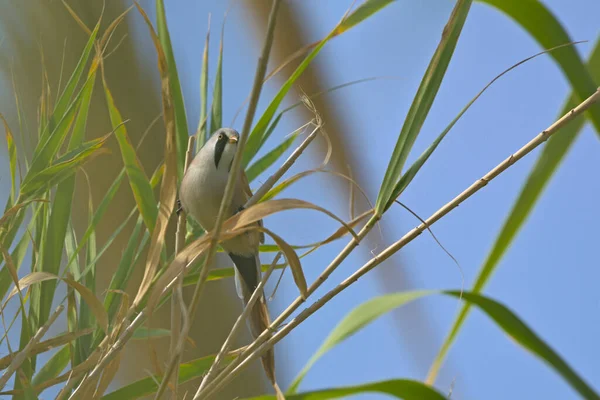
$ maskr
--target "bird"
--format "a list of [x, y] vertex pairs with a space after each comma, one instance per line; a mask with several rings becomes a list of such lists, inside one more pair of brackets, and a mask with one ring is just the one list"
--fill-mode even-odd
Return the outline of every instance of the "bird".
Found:
[[[179, 208], [198, 222], [204, 230], [208, 232], [214, 229], [237, 148], [240, 134], [232, 128], [221, 128], [216, 130], [197, 153], [185, 173], [179, 189]], [[264, 242], [264, 233], [257, 230], [251, 230], [222, 242], [221, 246], [228, 254], [234, 264], [236, 291], [243, 303], [247, 304], [261, 279], [261, 265], [259, 257], [259, 245]], [[263, 291], [250, 312], [247, 323], [253, 338], [257, 337], [271, 324], [265, 296]], [[241, 211], [244, 205], [252, 195], [246, 175], [242, 169], [239, 174], [235, 186], [231, 203], [224, 217], [228, 218]], [[270, 349], [261, 359], [264, 371], [275, 390], [278, 399], [285, 399], [276, 382], [274, 350]], [[262, 227], [262, 219], [257, 222]]]

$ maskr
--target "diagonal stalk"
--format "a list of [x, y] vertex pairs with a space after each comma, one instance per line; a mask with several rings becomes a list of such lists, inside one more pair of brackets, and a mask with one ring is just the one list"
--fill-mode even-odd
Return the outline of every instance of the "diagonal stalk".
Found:
[[[519, 160], [544, 142], [561, 128], [600, 100], [600, 87], [595, 93], [535, 137], [529, 142], [498, 165], [429, 217], [426, 221], [407, 233], [399, 240], [384, 250], [360, 268], [353, 274], [302, 312], [275, 334], [268, 338], [267, 332], [273, 330], [305, 301], [299, 296], [271, 325], [271, 326], [252, 343], [209, 384], [202, 393], [205, 399], [213, 395], [233, 378], [254, 359], [258, 358], [289, 333], [302, 322], [321, 308], [334, 297], [402, 248], [417, 237], [425, 230], [484, 187], [491, 181]], [[322, 276], [328, 272], [329, 266], [308, 290], [308, 296], [312, 293], [313, 287], [322, 280]], [[332, 264], [357, 240], [353, 238]], [[369, 226], [369, 222], [358, 235], [361, 239], [364, 230]]]

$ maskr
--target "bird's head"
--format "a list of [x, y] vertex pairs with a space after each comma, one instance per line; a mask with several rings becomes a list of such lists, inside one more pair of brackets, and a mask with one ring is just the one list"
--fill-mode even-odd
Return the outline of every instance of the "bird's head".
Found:
[[221, 128], [215, 132], [207, 144], [211, 148], [213, 149], [215, 166], [217, 170], [228, 171], [230, 170], [237, 148], [239, 138], [239, 134], [236, 130], [229, 128]]

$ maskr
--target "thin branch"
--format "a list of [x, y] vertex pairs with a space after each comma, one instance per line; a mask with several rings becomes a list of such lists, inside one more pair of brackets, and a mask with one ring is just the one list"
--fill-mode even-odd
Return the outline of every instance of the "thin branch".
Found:
[[231, 347], [236, 336], [243, 324], [247, 319], [255, 303], [263, 293], [263, 288], [273, 271], [282, 254], [280, 251], [273, 260], [272, 264], [263, 276], [260, 282], [257, 286], [245, 307], [242, 313], [237, 319], [210, 368], [208, 372], [203, 379], [193, 399], [194, 400], [200, 400], [199, 394], [206, 385], [216, 374], [221, 363]]
[[444, 247], [427, 224], [428, 223], [424, 220], [415, 212], [406, 205], [398, 200], [393, 201], [402, 207], [416, 218], [423, 224], [425, 224], [426, 228], [434, 240], [441, 249], [445, 252], [447, 256], [451, 258], [457, 267], [461, 276], [461, 283], [459, 300], [462, 300], [464, 290], [465, 276], [462, 268], [460, 264], [456, 258]]
[[268, 193], [277, 182], [289, 169], [299, 157], [310, 143], [317, 135], [321, 129], [321, 123], [317, 121], [317, 124], [313, 130], [288, 158], [280, 168], [272, 175], [261, 186], [245, 204], [243, 208], [248, 208], [257, 203]]
[[[552, 135], [569, 122], [600, 100], [600, 87], [596, 92], [549, 127], [538, 135], [516, 152], [510, 156], [429, 217], [426, 221], [407, 233], [399, 240], [381, 252], [333, 289], [300, 313], [291, 321], [269, 338], [265, 332], [246, 348], [238, 358], [228, 365], [214, 381], [207, 385], [202, 394], [205, 399], [213, 395], [233, 378], [245, 367], [251, 362], [266, 352], [298, 325], [317, 311], [334, 297], [391, 256], [417, 237], [425, 230], [466, 200], [515, 163], [548, 139]], [[291, 314], [303, 300], [299, 296], [291, 306], [274, 321], [269, 330], [279, 325], [283, 316]], [[313, 284], [308, 291], [308, 295], [312, 293]], [[288, 314], [290, 308], [294, 309]], [[362, 230], [357, 236], [361, 236]], [[354, 242], [354, 237], [350, 244]]]
[[[146, 317], [146, 312], [142, 310], [134, 319], [121, 335], [118, 340], [114, 343], [106, 350], [106, 354], [101, 358], [89, 374], [82, 380], [77, 388], [73, 391], [69, 397], [70, 400], [77, 398], [83, 388], [83, 384], [99, 377], [103, 370], [115, 357], [119, 351], [123, 349], [125, 345], [133, 335], [138, 327], [142, 325]], [[66, 393], [76, 384], [75, 379], [67, 383], [57, 398], [59, 400], [63, 398]], [[106, 336], [97, 348], [101, 348], [108, 343], [108, 336]]]
[[41, 326], [34, 336], [25, 346], [22, 351], [17, 354], [12, 361], [5, 372], [0, 379], [0, 390], [4, 387], [13, 374], [30, 355], [30, 353], [33, 349], [43, 337], [59, 315], [64, 309], [64, 305], [60, 305], [50, 317], [42, 327]]
[[[265, 75], [273, 39], [277, 13], [282, 0], [274, 0], [271, 10], [263, 49], [259, 59], [252, 90], [251, 99], [238, 144], [238, 147], [233, 162], [214, 227], [212, 231], [207, 255], [197, 283], [193, 295], [188, 311], [188, 315], [194, 315], [197, 308], [202, 290], [208, 276], [210, 266], [216, 254], [217, 246], [223, 223], [227, 219], [226, 213], [231, 203], [236, 182], [241, 172], [243, 151], [248, 138], [262, 88], [262, 82]], [[187, 337], [189, 326], [184, 324], [177, 348], [178, 353], [173, 353], [162, 381], [168, 381], [178, 359], [178, 354], [183, 349], [184, 343], [183, 338]], [[161, 394], [160, 387], [155, 398], [160, 398]]]
[[[174, 354], [177, 346], [178, 334], [181, 329], [181, 320], [183, 315], [186, 315], [185, 304], [178, 294], [182, 287], [183, 281], [183, 274], [179, 274], [177, 281], [173, 289], [171, 301], [171, 327], [170, 350], [169, 354]], [[177, 223], [175, 250], [175, 256], [183, 249], [185, 243], [185, 238], [187, 230], [186, 217], [186, 213], [180, 208]], [[184, 168], [184, 173], [186, 172], [193, 157], [193, 148], [195, 136], [189, 136]], [[171, 381], [173, 393], [173, 399], [177, 399], [178, 381], [179, 372], [177, 368], [173, 374]], [[176, 364], [179, 364], [181, 358], [178, 354]], [[162, 381], [167, 383], [167, 380]]]

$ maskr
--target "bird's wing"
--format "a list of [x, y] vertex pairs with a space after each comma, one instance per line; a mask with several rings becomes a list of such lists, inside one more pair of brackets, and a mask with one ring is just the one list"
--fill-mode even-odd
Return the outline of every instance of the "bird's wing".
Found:
[[[240, 179], [241, 179], [242, 188], [245, 194], [247, 199], [251, 198], [253, 194], [251, 189], [246, 175], [244, 171], [242, 171]], [[264, 232], [261, 231], [259, 234], [260, 234], [260, 243], [264, 244], [265, 238]], [[259, 219], [258, 223], [260, 227], [263, 227], [263, 221]]]

